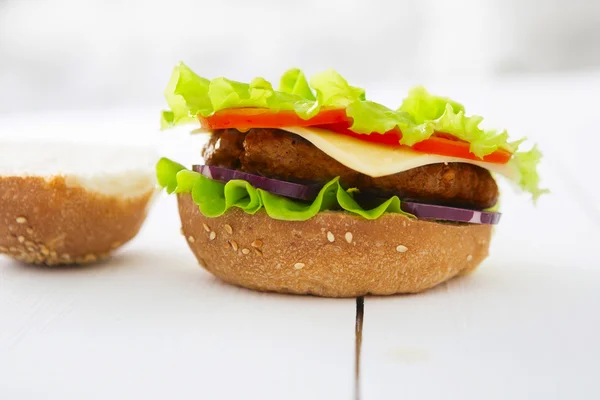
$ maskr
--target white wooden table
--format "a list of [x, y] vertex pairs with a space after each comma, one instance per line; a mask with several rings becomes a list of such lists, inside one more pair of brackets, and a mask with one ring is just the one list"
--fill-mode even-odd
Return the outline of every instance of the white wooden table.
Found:
[[[174, 198], [160, 197], [140, 235], [108, 263], [82, 268], [45, 268], [25, 266], [0, 258], [0, 399], [104, 399], [108, 398], [181, 399], [355, 399], [355, 301], [262, 294], [224, 285], [199, 268], [180, 235]], [[497, 228], [489, 258], [474, 275], [452, 281], [422, 295], [365, 298], [360, 387], [361, 399], [600, 399], [600, 232], [600, 192], [597, 175], [597, 109], [593, 102], [600, 79], [591, 78], [532, 83], [508, 82], [493, 89], [464, 90], [464, 103], [477, 102], [479, 111], [532, 138], [539, 142], [547, 157], [541, 171], [553, 194], [542, 199], [535, 209], [526, 198], [504, 190], [502, 223]], [[59, 136], [74, 138], [85, 130], [85, 139], [116, 138], [134, 141], [144, 137], [163, 145], [164, 152], [189, 162], [200, 153], [184, 136], [155, 137], [155, 114], [125, 112], [105, 121], [92, 114], [67, 121], [58, 114], [33, 118], [24, 126], [21, 116], [0, 118], [0, 135]], [[574, 138], [568, 144], [561, 140], [566, 134]]]

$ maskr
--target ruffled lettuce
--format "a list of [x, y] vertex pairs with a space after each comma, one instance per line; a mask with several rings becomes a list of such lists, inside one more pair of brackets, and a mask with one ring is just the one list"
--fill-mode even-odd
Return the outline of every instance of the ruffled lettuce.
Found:
[[399, 110], [407, 113], [412, 116], [413, 120], [418, 124], [422, 124], [426, 122], [438, 119], [446, 112], [446, 105], [450, 106], [455, 113], [462, 111], [464, 112], [464, 106], [448, 98], [441, 97], [430, 94], [423, 86], [418, 86], [411, 89], [409, 93], [400, 106]]
[[481, 158], [484, 156], [492, 153], [499, 149], [505, 149], [512, 153], [516, 152], [519, 146], [525, 139], [523, 139], [513, 142], [508, 142], [508, 134], [506, 131], [498, 132], [494, 130], [483, 130], [479, 126], [483, 119], [481, 116], [466, 116], [463, 109], [456, 111], [450, 104], [446, 104], [444, 113], [439, 118], [435, 120], [434, 129], [435, 131], [447, 133], [467, 142], [470, 143], [470, 152]]
[[303, 72], [297, 68], [293, 68], [285, 72], [282, 76], [280, 80], [280, 84], [279, 89], [280, 92], [287, 93], [300, 96], [305, 99], [314, 101], [316, 99]]
[[401, 210], [399, 198], [395, 195], [373, 209], [367, 210], [363, 208], [354, 200], [353, 195], [357, 190], [346, 190], [339, 184], [339, 178], [335, 178], [323, 186], [316, 198], [311, 202], [305, 202], [276, 195], [254, 187], [248, 182], [241, 180], [234, 180], [224, 183], [209, 179], [198, 173], [188, 170], [183, 166], [163, 157], [158, 163], [156, 167], [158, 182], [169, 193], [191, 193], [193, 201], [197, 204], [202, 214], [208, 217], [217, 217], [222, 215], [231, 208], [236, 207], [249, 214], [253, 214], [264, 208], [265, 212], [273, 219], [292, 221], [302, 221], [310, 219], [320, 212], [326, 210], [341, 210], [371, 220], [379, 218], [385, 213], [397, 213], [413, 217]]
[[533, 201], [535, 202], [542, 194], [549, 193], [549, 189], [540, 189], [540, 178], [537, 169], [537, 167], [542, 157], [542, 153], [538, 149], [535, 145], [530, 151], [524, 152], [515, 152], [511, 161], [515, 163], [520, 174], [520, 179], [518, 184], [523, 190], [532, 194]]
[[194, 121], [197, 114], [202, 111], [206, 112], [212, 108], [211, 101], [207, 95], [210, 85], [210, 81], [197, 75], [193, 71], [183, 64], [179, 64], [174, 70], [168, 83], [164, 91], [164, 95], [170, 110], [161, 112], [161, 128], [164, 129], [175, 125], [189, 123]]
[[411, 89], [399, 108], [395, 110], [378, 103], [367, 100], [364, 89], [352, 86], [338, 73], [331, 69], [311, 76], [310, 85], [300, 69], [291, 69], [285, 72], [280, 80], [279, 90], [274, 90], [271, 82], [259, 77], [248, 83], [238, 82], [221, 77], [210, 80], [198, 76], [181, 62], [175, 67], [164, 94], [171, 110], [162, 113], [161, 126], [165, 128], [193, 121], [198, 114], [207, 117], [218, 111], [227, 109], [248, 107], [269, 109], [275, 112], [282, 110], [293, 110], [301, 118], [308, 119], [316, 115], [322, 107], [333, 108], [343, 108], [352, 122], [351, 130], [359, 134], [384, 133], [397, 128], [403, 133], [398, 143], [410, 146], [427, 139], [436, 131], [451, 134], [470, 143], [471, 152], [481, 158], [501, 148], [515, 153], [521, 141], [509, 142], [506, 131], [485, 130], [478, 127], [484, 118], [477, 116], [467, 116], [464, 106], [450, 99], [433, 95], [421, 86]]
[[303, 88], [300, 73], [296, 73], [295, 79], [301, 82], [290, 82], [295, 78], [290, 71], [283, 82], [285, 91], [275, 91], [271, 83], [260, 77], [254, 79], [249, 84], [231, 80], [221, 77], [209, 80], [198, 76], [184, 64], [180, 62], [175, 68], [165, 91], [165, 97], [171, 110], [162, 112], [161, 121], [161, 128], [164, 129], [194, 121], [198, 115], [207, 117], [223, 109], [250, 107], [255, 108], [265, 108], [273, 111], [288, 110], [294, 111], [303, 119], [311, 118], [319, 112], [316, 101], [310, 97], [306, 91], [308, 84]]
[[317, 103], [319, 106], [323, 106], [337, 108], [345, 108], [354, 103], [366, 100], [365, 89], [350, 86], [346, 80], [338, 73], [332, 69], [314, 75], [310, 80], [310, 86], [316, 91]]
[[521, 174], [520, 186], [536, 198], [546, 191], [539, 188], [539, 177], [536, 169], [542, 155], [537, 149], [527, 152], [518, 152], [519, 146], [525, 139], [510, 142], [506, 131], [486, 130], [480, 128], [483, 117], [467, 115], [464, 106], [450, 99], [433, 95], [422, 87], [411, 89], [399, 108], [395, 110], [367, 99], [363, 89], [352, 86], [338, 73], [332, 69], [312, 76], [309, 82], [300, 69], [289, 69], [280, 79], [279, 90], [274, 90], [272, 84], [263, 78], [256, 78], [248, 84], [234, 81], [221, 77], [210, 80], [198, 76], [181, 62], [175, 68], [165, 91], [165, 96], [171, 110], [162, 112], [161, 127], [166, 128], [194, 121], [198, 115], [207, 117], [221, 110], [244, 107], [263, 108], [277, 112], [281, 110], [294, 111], [300, 118], [308, 119], [316, 115], [322, 107], [344, 109], [352, 122], [350, 129], [359, 134], [384, 133], [397, 128], [403, 133], [398, 143], [410, 146], [427, 139], [435, 132], [448, 133], [470, 144], [470, 151], [480, 159], [500, 149], [511, 152]]

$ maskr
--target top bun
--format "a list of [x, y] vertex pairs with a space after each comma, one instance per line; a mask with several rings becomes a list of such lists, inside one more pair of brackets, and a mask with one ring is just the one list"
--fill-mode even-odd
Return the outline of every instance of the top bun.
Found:
[[146, 217], [149, 204], [155, 190], [154, 164], [157, 158], [153, 151], [144, 148], [89, 144], [50, 142], [13, 142], [0, 142], [0, 252], [25, 262], [50, 265], [92, 262], [106, 257], [137, 234]]

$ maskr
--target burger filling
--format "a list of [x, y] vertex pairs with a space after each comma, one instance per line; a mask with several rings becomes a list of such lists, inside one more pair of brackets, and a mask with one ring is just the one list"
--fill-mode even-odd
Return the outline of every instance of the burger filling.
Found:
[[499, 194], [497, 184], [488, 170], [469, 163], [443, 163], [427, 165], [391, 175], [374, 178], [350, 169], [332, 158], [301, 137], [285, 131], [274, 129], [254, 128], [244, 133], [234, 129], [214, 130], [202, 153], [206, 164], [216, 166], [239, 170], [271, 178], [298, 183], [326, 183], [339, 176], [341, 186], [345, 188], [356, 188], [363, 194], [386, 198], [395, 195], [406, 200], [412, 200], [426, 203], [474, 209], [485, 209], [495, 205]]
[[368, 99], [365, 90], [351, 85], [333, 69], [314, 74], [309, 80], [299, 69], [291, 68], [281, 76], [278, 89], [260, 76], [245, 84], [222, 77], [210, 79], [199, 76], [181, 62], [175, 67], [164, 92], [169, 108], [161, 113], [161, 128], [165, 129], [185, 124], [199, 124], [201, 129], [194, 131], [211, 134], [201, 153], [205, 164], [195, 163], [189, 168], [163, 157], [157, 164], [157, 180], [168, 193], [189, 194], [204, 216], [217, 217], [236, 207], [251, 215], [263, 210], [270, 218], [291, 221], [305, 221], [325, 211], [342, 212], [372, 221], [392, 212], [413, 218], [462, 223], [497, 224], [501, 213], [496, 211], [500, 191], [492, 174], [503, 176], [536, 199], [548, 190], [541, 188], [537, 168], [542, 156], [536, 146], [527, 151], [518, 150], [525, 139], [510, 141], [507, 132], [482, 127], [482, 116], [468, 114], [463, 105], [448, 98], [433, 95], [421, 86], [413, 88], [391, 108]]

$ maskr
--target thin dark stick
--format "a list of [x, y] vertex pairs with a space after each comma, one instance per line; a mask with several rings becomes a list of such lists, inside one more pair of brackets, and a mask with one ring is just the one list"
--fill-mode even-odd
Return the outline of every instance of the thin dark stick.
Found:
[[361, 296], [356, 299], [356, 309], [355, 332], [355, 400], [360, 400], [360, 361], [362, 340], [362, 336], [364, 313], [364, 297]]

